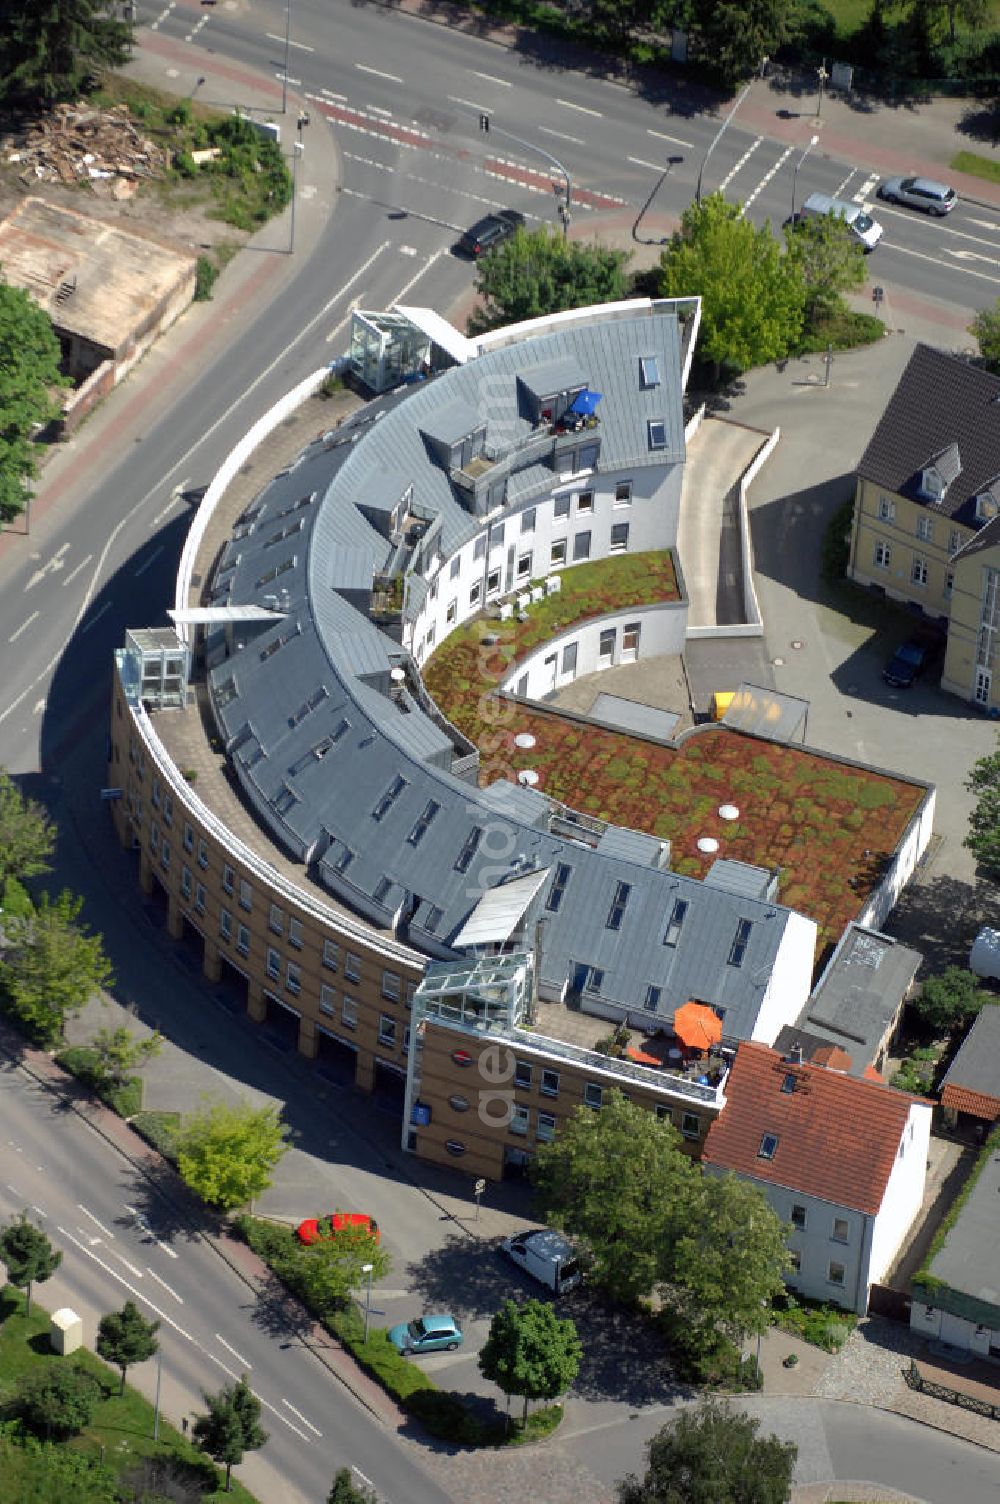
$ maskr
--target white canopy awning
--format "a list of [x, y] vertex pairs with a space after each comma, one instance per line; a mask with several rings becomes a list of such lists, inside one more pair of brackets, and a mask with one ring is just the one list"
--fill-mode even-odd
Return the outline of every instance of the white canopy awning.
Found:
[[453, 943], [457, 946], [470, 946], [504, 943], [509, 938], [548, 876], [549, 867], [538, 871], [534, 871], [487, 891], [478, 902]]
[[418, 328], [436, 345], [445, 351], [456, 363], [463, 365], [475, 357], [477, 352], [475, 343], [464, 336], [440, 314], [429, 308], [394, 305], [394, 311], [405, 317]]

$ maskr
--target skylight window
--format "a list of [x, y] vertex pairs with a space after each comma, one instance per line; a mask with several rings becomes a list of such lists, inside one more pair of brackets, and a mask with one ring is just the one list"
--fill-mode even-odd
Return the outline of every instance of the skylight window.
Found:
[[288, 537], [293, 535], [301, 530], [304, 524], [304, 519], [300, 518], [290, 523], [267, 539], [264, 546], [268, 548]]
[[644, 1001], [644, 1010], [652, 1012], [657, 1011], [662, 995], [662, 990], [660, 986], [648, 983]]
[[356, 853], [344, 844], [339, 855], [333, 865], [336, 872], [340, 873], [344, 873], [353, 861]]
[[738, 968], [742, 966], [745, 956], [752, 928], [752, 922], [742, 917], [738, 922], [728, 959], [728, 965]]
[[276, 579], [281, 575], [295, 567], [297, 562], [294, 555], [267, 571], [257, 580], [256, 587], [260, 588]]
[[641, 384], [643, 388], [652, 388], [660, 385], [660, 377], [657, 358], [653, 356], [640, 357], [640, 368]]
[[462, 847], [454, 866], [454, 870], [460, 873], [466, 873], [478, 848], [483, 832], [481, 827], [474, 826]]
[[771, 1133], [766, 1133], [762, 1136], [758, 1152], [757, 1157], [769, 1160], [773, 1160], [779, 1141], [778, 1135]]
[[631, 891], [631, 885], [623, 882], [618, 882], [606, 922], [606, 928], [615, 931], [619, 931]]
[[665, 946], [676, 947], [679, 941], [680, 934], [689, 905], [687, 900], [677, 899], [674, 903], [670, 918], [662, 941]]
[[784, 1077], [781, 1089], [782, 1093], [787, 1094], [791, 1094], [795, 1092], [797, 1079], [794, 1073], [787, 1073]]
[[649, 449], [661, 449], [666, 447], [667, 441], [665, 420], [660, 419], [650, 419], [647, 424]]
[[298, 725], [327, 698], [329, 692], [325, 686], [320, 686], [297, 709], [289, 718], [289, 723], [292, 728]]
[[604, 970], [596, 967], [590, 967], [585, 984], [585, 990], [590, 993], [595, 995], [599, 995], [603, 986], [604, 976]]
[[384, 903], [392, 888], [393, 884], [391, 880], [385, 876], [381, 876], [373, 894], [373, 900], [380, 904]]
[[372, 817], [377, 821], [381, 821], [385, 815], [393, 805], [407, 786], [407, 781], [397, 774], [393, 779], [389, 787], [376, 804], [372, 811]]
[[545, 908], [550, 912], [558, 912], [572, 871], [569, 865], [561, 863], [557, 866]]
[[285, 629], [274, 639], [263, 648], [260, 653], [260, 658], [262, 662], [267, 660], [300, 633], [300, 625], [296, 622], [294, 626]]
[[419, 845], [424, 835], [440, 809], [440, 805], [435, 800], [430, 800], [407, 837], [408, 843], [415, 847]]
[[287, 815], [299, 801], [299, 797], [289, 785], [284, 784], [280, 793], [273, 804], [278, 815]]

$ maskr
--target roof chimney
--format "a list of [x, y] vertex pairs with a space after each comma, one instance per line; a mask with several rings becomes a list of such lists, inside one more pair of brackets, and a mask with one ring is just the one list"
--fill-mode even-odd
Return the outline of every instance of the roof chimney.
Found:
[[800, 1042], [796, 1042], [791, 1045], [786, 1059], [787, 1063], [800, 1066], [803, 1064], [803, 1051]]

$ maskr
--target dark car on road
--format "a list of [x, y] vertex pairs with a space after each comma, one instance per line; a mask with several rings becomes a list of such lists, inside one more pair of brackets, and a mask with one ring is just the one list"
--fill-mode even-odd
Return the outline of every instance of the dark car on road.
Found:
[[926, 671], [932, 655], [932, 648], [930, 644], [916, 639], [907, 639], [895, 651], [883, 670], [883, 678], [886, 684], [895, 688], [909, 688]]
[[517, 211], [504, 209], [490, 214], [479, 220], [463, 234], [459, 242], [459, 248], [467, 255], [476, 258], [511, 238], [517, 230], [525, 225], [525, 217]]

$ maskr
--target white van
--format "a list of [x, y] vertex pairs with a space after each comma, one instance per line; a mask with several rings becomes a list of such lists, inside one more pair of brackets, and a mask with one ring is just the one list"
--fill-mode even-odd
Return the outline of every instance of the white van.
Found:
[[581, 1273], [575, 1249], [564, 1237], [551, 1229], [539, 1229], [504, 1239], [501, 1244], [502, 1251], [519, 1267], [557, 1295], [570, 1291], [580, 1283]]
[[867, 253], [877, 245], [883, 234], [883, 227], [864, 211], [861, 205], [819, 193], [813, 193], [807, 197], [802, 206], [801, 212], [802, 218], [825, 217], [832, 214], [841, 219], [860, 242]]

